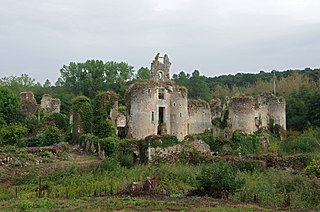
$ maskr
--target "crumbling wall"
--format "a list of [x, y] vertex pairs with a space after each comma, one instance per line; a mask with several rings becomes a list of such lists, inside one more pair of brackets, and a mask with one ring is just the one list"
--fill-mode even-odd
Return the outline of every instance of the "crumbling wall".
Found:
[[[169, 70], [171, 65], [171, 64], [167, 55], [165, 53], [164, 57], [160, 57], [160, 56], [159, 52], [154, 59], [151, 64], [151, 78], [156, 81], [159, 80], [163, 81], [170, 80]], [[158, 59], [163, 58], [163, 62], [158, 61], [160, 60]]]
[[193, 134], [197, 134], [202, 133], [206, 130], [210, 130], [212, 127], [211, 111], [209, 103], [203, 100], [198, 99], [200, 100], [188, 100], [188, 104], [189, 122], [189, 130], [188, 134], [192, 135]]
[[173, 89], [171, 101], [171, 113], [170, 117], [171, 121], [171, 135], [173, 135], [177, 137], [179, 141], [183, 140], [186, 135], [188, 135], [188, 124], [189, 118], [187, 104], [188, 106], [187, 96], [187, 92], [186, 88], [177, 86], [178, 87], [173, 87]]
[[211, 111], [211, 115], [212, 119], [217, 118], [223, 117], [222, 116], [222, 112], [223, 112], [222, 108], [222, 104], [220, 99], [218, 97], [217, 99], [213, 99], [209, 102]]
[[274, 124], [278, 124], [279, 125], [285, 130], [286, 130], [286, 106], [285, 99], [282, 97], [275, 97], [271, 99], [269, 103], [269, 114], [270, 118], [272, 118], [274, 122]]
[[40, 107], [45, 111], [43, 112], [54, 112], [59, 113], [60, 111], [61, 103], [60, 99], [54, 98], [47, 94], [46, 94], [42, 96], [41, 103]]
[[26, 114], [32, 115], [36, 115], [38, 110], [38, 105], [34, 97], [34, 94], [31, 92], [21, 92], [20, 95], [20, 102], [22, 109], [23, 109], [28, 113]]
[[131, 86], [128, 90], [126, 94], [127, 112], [127, 129], [128, 127], [127, 137], [139, 138], [142, 139], [149, 135], [157, 134], [156, 109], [156, 103], [155, 99], [157, 98], [158, 93], [157, 88], [147, 81], [146, 83], [137, 83]]
[[237, 130], [250, 134], [256, 131], [255, 122], [255, 102], [252, 96], [241, 96], [239, 97], [232, 97], [230, 101], [229, 108], [229, 120], [232, 131], [233, 132]]

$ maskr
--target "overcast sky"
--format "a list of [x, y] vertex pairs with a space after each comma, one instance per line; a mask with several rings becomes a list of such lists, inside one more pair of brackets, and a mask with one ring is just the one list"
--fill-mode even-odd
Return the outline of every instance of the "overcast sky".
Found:
[[171, 74], [183, 71], [190, 73], [197, 69], [206, 76], [216, 76], [224, 74], [243, 72], [253, 72], [311, 67], [320, 67], [320, 0], [315, 0], [0, 0], [0, 76], [19, 75], [26, 73], [42, 83], [48, 78], [53, 84], [60, 75], [59, 71], [62, 65], [72, 62], [83, 62], [88, 59], [100, 59], [106, 61], [124, 61], [138, 69], [142, 66], [150, 67], [151, 62], [158, 51], [162, 54], [167, 53], [172, 63]]

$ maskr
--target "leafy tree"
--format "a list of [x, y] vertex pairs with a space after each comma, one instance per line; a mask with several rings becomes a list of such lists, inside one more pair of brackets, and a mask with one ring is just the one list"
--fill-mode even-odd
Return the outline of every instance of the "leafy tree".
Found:
[[190, 98], [199, 99], [197, 98], [202, 99], [207, 101], [210, 100], [210, 91], [208, 86], [206, 82], [205, 76], [201, 76], [199, 71], [197, 70], [195, 70], [190, 78], [190, 83], [188, 87], [187, 87], [189, 92], [188, 95]]
[[136, 79], [141, 80], [149, 80], [151, 76], [151, 74], [150, 70], [146, 67], [142, 67], [137, 71], [136, 78]]
[[50, 88], [52, 86], [50, 81], [47, 79], [46, 79], [45, 83], [43, 85], [44, 88]]
[[77, 95], [84, 95], [89, 97], [94, 98], [96, 94], [100, 91], [107, 90], [113, 90], [123, 96], [127, 86], [127, 82], [132, 79], [133, 75], [133, 67], [123, 62], [118, 63], [111, 61], [105, 63], [100, 60], [88, 60], [84, 63], [77, 63], [71, 62], [68, 66], [64, 65], [60, 70], [61, 76], [56, 84], [64, 86], [72, 92]]
[[2, 86], [0, 86], [0, 123], [4, 124], [4, 123], [8, 124], [13, 123], [20, 123], [24, 119], [24, 115], [22, 112], [19, 101], [18, 97], [10, 90], [9, 89]]

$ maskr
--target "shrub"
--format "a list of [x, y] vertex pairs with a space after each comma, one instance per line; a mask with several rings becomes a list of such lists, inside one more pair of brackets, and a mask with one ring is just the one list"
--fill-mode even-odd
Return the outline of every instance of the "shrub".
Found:
[[57, 127], [49, 126], [45, 131], [43, 135], [44, 135], [44, 139], [42, 143], [43, 146], [48, 146], [64, 141], [64, 137], [62, 133]]
[[100, 119], [99, 124], [97, 124], [93, 130], [94, 134], [100, 138], [112, 137], [116, 137], [116, 129], [113, 125], [112, 121], [110, 120], [101, 120]]
[[119, 162], [115, 159], [110, 157], [106, 157], [99, 165], [100, 168], [107, 171], [114, 171], [120, 167]]
[[309, 175], [313, 175], [319, 177], [320, 177], [320, 160], [313, 160], [305, 169], [306, 174]]
[[244, 185], [244, 180], [237, 177], [237, 169], [231, 165], [225, 162], [221, 161], [217, 163], [212, 165], [207, 165], [202, 168], [199, 175], [197, 177], [198, 185], [197, 190], [203, 195], [207, 195], [212, 197], [219, 198], [228, 199], [230, 193], [232, 195]]
[[37, 136], [32, 137], [25, 140], [24, 144], [28, 147], [43, 146], [48, 146], [64, 141], [64, 136], [58, 128], [51, 126], [49, 126], [43, 133]]
[[197, 135], [197, 139], [203, 140], [206, 143], [210, 146], [211, 151], [217, 151], [221, 152], [223, 148], [223, 145], [228, 141], [226, 141], [222, 138], [214, 136], [211, 131], [206, 131], [205, 133]]
[[118, 160], [121, 166], [128, 168], [130, 168], [134, 166], [135, 162], [134, 154], [131, 152], [121, 152], [118, 156]]
[[[108, 138], [103, 138], [98, 140], [98, 142], [100, 145], [101, 150], [104, 150], [106, 156], [110, 156], [116, 151], [118, 147], [118, 143], [117, 139], [110, 137]], [[97, 143], [96, 144], [97, 146]]]
[[50, 125], [55, 126], [60, 130], [66, 132], [68, 128], [68, 119], [66, 115], [59, 113], [46, 113], [42, 121], [47, 124]]
[[10, 125], [3, 126], [0, 130], [0, 141], [2, 145], [16, 145], [16, 144], [20, 145], [22, 136], [27, 133], [28, 129], [25, 127], [19, 124], [8, 124]]
[[150, 144], [150, 146], [155, 148], [156, 147], [160, 147], [164, 148], [168, 147], [173, 146], [180, 143], [176, 136], [166, 135], [162, 136], [161, 135], [160, 139], [151, 139]]
[[42, 125], [41, 124], [38, 120], [36, 116], [26, 116], [25, 120], [24, 121], [24, 125], [28, 130], [28, 134], [30, 135], [34, 135], [40, 130]]
[[289, 139], [283, 142], [282, 143], [281, 147], [284, 152], [291, 153], [303, 153], [312, 152], [320, 149], [319, 147], [320, 143], [319, 142], [316, 138], [302, 135], [302, 136], [299, 137], [294, 139]]
[[234, 144], [233, 149], [238, 151], [242, 154], [244, 155], [249, 154], [256, 154], [261, 152], [261, 142], [258, 136], [253, 134], [254, 135], [241, 134], [243, 133], [238, 132], [234, 132], [232, 137], [232, 141]]

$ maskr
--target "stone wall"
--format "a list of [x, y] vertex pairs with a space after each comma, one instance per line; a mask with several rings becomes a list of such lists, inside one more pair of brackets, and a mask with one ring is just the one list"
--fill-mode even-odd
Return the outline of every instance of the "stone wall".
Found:
[[232, 97], [230, 101], [229, 108], [229, 121], [231, 126], [232, 132], [239, 130], [245, 133], [252, 133], [256, 131], [255, 122], [255, 102], [252, 96], [242, 96], [240, 97]]
[[209, 103], [203, 100], [188, 100], [188, 105], [189, 121], [188, 134], [192, 135], [193, 134], [197, 134], [202, 133], [206, 130], [211, 130], [212, 126], [212, 124], [211, 111]]
[[54, 98], [47, 94], [46, 94], [42, 96], [41, 103], [40, 107], [45, 111], [43, 112], [54, 112], [59, 113], [60, 111], [61, 102], [60, 99]]
[[183, 139], [187, 134], [188, 136], [188, 121], [190, 120], [188, 115], [187, 102], [187, 92], [186, 88], [180, 87], [178, 86], [173, 88], [173, 91], [171, 97], [171, 117], [170, 115], [171, 123], [171, 135], [177, 136], [178, 140], [183, 140]]
[[230, 101], [229, 108], [229, 125], [232, 132], [239, 130], [245, 133], [252, 133], [260, 129], [268, 129], [273, 119], [273, 124], [278, 124], [284, 129], [286, 129], [286, 122], [285, 99], [282, 97], [277, 97], [270, 93], [263, 93], [254, 98], [250, 96], [232, 97]]
[[36, 115], [38, 110], [38, 105], [34, 97], [34, 94], [31, 92], [21, 92], [20, 95], [20, 102], [22, 109], [24, 109], [27, 113], [29, 115]]

